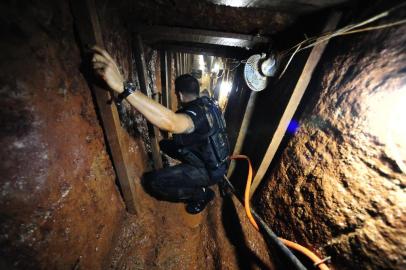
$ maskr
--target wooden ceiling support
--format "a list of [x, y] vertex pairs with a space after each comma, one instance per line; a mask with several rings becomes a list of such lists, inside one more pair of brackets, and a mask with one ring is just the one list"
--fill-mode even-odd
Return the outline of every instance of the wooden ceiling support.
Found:
[[210, 45], [215, 45], [231, 47], [237, 47], [251, 49], [256, 46], [267, 44], [270, 42], [269, 38], [262, 36], [223, 32], [198, 29], [185, 28], [162, 26], [137, 25], [134, 28], [134, 32], [141, 34], [146, 43], [156, 43], [164, 41], [195, 43]]

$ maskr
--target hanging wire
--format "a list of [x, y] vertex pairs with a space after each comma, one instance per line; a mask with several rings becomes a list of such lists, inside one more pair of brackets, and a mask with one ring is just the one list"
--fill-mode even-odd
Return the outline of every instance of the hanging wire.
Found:
[[296, 52], [298, 52], [311, 47], [337, 36], [368, 31], [385, 28], [405, 23], [406, 21], [405, 19], [386, 24], [370, 27], [363, 28], [354, 30], [352, 29], [358, 28], [367, 24], [371, 23], [387, 16], [392, 12], [406, 5], [406, 2], [405, 2], [390, 9], [374, 16], [370, 18], [359, 23], [349, 25], [334, 31], [327, 32], [319, 36], [308, 38], [300, 42], [294, 46], [282, 52], [280, 56], [285, 56], [288, 52], [306, 43], [310, 43], [302, 48]]
[[[319, 36], [315, 37], [307, 38], [294, 46], [282, 52], [280, 55], [282, 57], [286, 56], [291, 50], [296, 49], [291, 55], [280, 76], [279, 75], [279, 79], [281, 78], [287, 69], [291, 62], [294, 56], [299, 52], [306, 49], [331, 39], [333, 37], [345, 35], [357, 33], [369, 31], [386, 28], [406, 23], [406, 19], [404, 19], [393, 22], [375, 26], [367, 27], [355, 29], [368, 24], [385, 17], [395, 10], [402, 7], [406, 5], [406, 2], [374, 16], [366, 20], [356, 24], [352, 24], [339, 29], [334, 31], [327, 32]], [[305, 44], [308, 44], [303, 47], [301, 47]]]
[[352, 34], [362, 32], [370, 31], [374, 30], [381, 29], [398, 25], [405, 23], [406, 23], [406, 19], [405, 19], [391, 23], [389, 23], [381, 25], [369, 27], [357, 30], [349, 31], [345, 33], [344, 33], [341, 35]]
[[[240, 61], [236, 62], [238, 61], [235, 62], [239, 63], [234, 67], [231, 69], [226, 69], [224, 70], [228, 70], [228, 72], [231, 72], [238, 68], [241, 64], [242, 63], [246, 63], [246, 60], [242, 60]], [[225, 71], [223, 71], [221, 75], [215, 77], [218, 79], [223, 77], [225, 73]]]
[[242, 61], [239, 61], [238, 63], [234, 68], [230, 69], [230, 73], [231, 72], [233, 71], [241, 65]]
[[285, 67], [279, 76], [278, 79], [280, 79], [283, 75], [287, 69], [295, 54], [297, 53], [301, 46], [301, 44], [299, 44], [299, 45], [294, 52], [290, 57], [286, 65], [285, 66]]

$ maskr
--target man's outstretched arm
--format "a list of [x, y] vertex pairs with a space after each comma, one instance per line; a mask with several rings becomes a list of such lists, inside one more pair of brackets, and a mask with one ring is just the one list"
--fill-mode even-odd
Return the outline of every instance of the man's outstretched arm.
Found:
[[[127, 97], [127, 101], [145, 117], [149, 121], [154, 125], [161, 129], [174, 133], [191, 133], [194, 129], [194, 125], [192, 119], [186, 114], [177, 114], [163, 106], [157, 102], [149, 98], [140, 92], [136, 91]], [[115, 62], [107, 52], [99, 47], [95, 46], [91, 49], [95, 52], [92, 61], [94, 70], [108, 85], [111, 89], [119, 93], [124, 92], [124, 80]]]

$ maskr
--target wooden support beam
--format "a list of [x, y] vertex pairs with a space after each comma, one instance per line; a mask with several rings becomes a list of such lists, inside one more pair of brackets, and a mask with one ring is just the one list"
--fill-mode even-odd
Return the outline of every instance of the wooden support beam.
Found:
[[187, 68], [185, 69], [189, 72], [187, 73], [190, 73], [192, 68], [191, 67], [191, 55], [189, 54], [187, 54], [186, 59], [186, 64]]
[[[128, 151], [125, 146], [124, 139], [127, 135], [121, 126], [119, 116], [115, 104], [110, 102], [111, 96], [107, 90], [103, 89], [91, 82], [90, 83], [95, 99], [104, 133], [107, 139], [106, 144], [110, 150], [112, 162], [123, 193], [124, 199], [127, 209], [131, 213], [137, 212], [135, 179], [136, 175], [131, 169]], [[85, 47], [96, 45], [104, 47], [101, 31], [95, 6], [94, 0], [71, 0], [71, 6], [75, 21], [75, 25], [82, 45], [82, 51], [85, 51]]]
[[167, 74], [168, 78], [167, 83], [167, 90], [168, 98], [167, 96], [168, 102], [168, 108], [172, 110], [172, 95], [171, 91], [173, 90], [174, 86], [173, 84], [172, 86], [172, 75], [174, 70], [173, 65], [173, 53], [169, 51], [167, 53]]
[[[159, 102], [159, 98], [158, 95], [148, 91], [148, 87], [147, 85], [148, 79], [147, 68], [145, 60], [143, 44], [142, 40], [140, 35], [135, 35], [135, 60], [141, 91], [147, 96], [154, 99], [155, 101]], [[155, 126], [148, 122], [148, 127], [149, 135], [151, 143], [152, 156], [154, 163], [154, 168], [159, 169], [163, 167], [162, 162], [158, 140], [158, 137], [160, 133], [159, 129]]]
[[178, 76], [182, 74], [183, 74], [183, 70], [182, 59], [182, 53], [178, 53], [177, 56], [178, 54], [178, 64], [179, 72]]
[[181, 74], [185, 74], [185, 66], [184, 55], [185, 57], [184, 53], [180, 53], [179, 56], [179, 67], [180, 65]]
[[242, 34], [207, 30], [175, 27], [141, 25], [134, 23], [133, 31], [137, 33], [140, 33], [147, 43], [150, 44], [158, 43], [163, 41], [178, 42], [182, 43], [184, 42], [205, 44], [208, 45], [216, 45], [232, 47], [248, 48], [250, 49], [257, 45], [268, 46], [270, 42], [269, 38], [263, 36]]
[[193, 55], [189, 54], [189, 65], [188, 63], [189, 67], [189, 70], [192, 71], [193, 63]]
[[[162, 105], [169, 109], [171, 109], [170, 97], [169, 88], [170, 90], [169, 82], [170, 84], [169, 71], [170, 69], [168, 65], [168, 52], [166, 51], [161, 50], [160, 53], [160, 73], [161, 81]], [[164, 131], [163, 130], [162, 134], [164, 138], [168, 138], [168, 132]]]
[[200, 54], [210, 56], [216, 56], [228, 58], [239, 59], [246, 59], [253, 53], [248, 50], [244, 48], [212, 45], [201, 44], [197, 43], [178, 43], [162, 42], [157, 44], [153, 44], [152, 47], [156, 49], [162, 49], [174, 52], [183, 52], [193, 54]]
[[[313, 73], [327, 45], [328, 41], [324, 41], [314, 46], [306, 62], [302, 72], [293, 91], [292, 95], [282, 116], [268, 148], [260, 165], [254, 178], [251, 189], [251, 196], [252, 196], [266, 173], [284, 136], [288, 126], [292, 119], [310, 81]], [[341, 16], [341, 13], [333, 13], [328, 20], [328, 21], [322, 33], [327, 32], [335, 29]]]
[[182, 53], [182, 62], [183, 70], [183, 74], [187, 73], [186, 60], [186, 53]]
[[175, 56], [176, 58], [176, 68], [177, 74], [176, 72], [177, 76], [178, 76], [182, 74], [180, 60], [180, 54], [178, 51]]
[[183, 72], [186, 73], [187, 73], [186, 58], [186, 53], [182, 53], [182, 60]]
[[176, 77], [179, 76], [180, 72], [179, 71], [178, 56], [178, 53], [176, 52], [174, 52], [174, 57], [175, 71], [175, 75]]
[[191, 56], [190, 54], [186, 54], [186, 62], [185, 60], [186, 69], [187, 73], [191, 73], [190, 60], [190, 56]]
[[169, 57], [169, 53], [166, 51], [161, 50], [160, 53], [160, 66], [161, 74], [162, 94], [162, 104], [166, 107], [170, 109], [171, 109], [171, 105], [169, 100], [170, 96], [169, 89], [170, 91], [170, 80], [169, 73], [170, 75]]
[[[235, 146], [232, 155], [236, 155], [240, 154], [245, 140], [249, 125], [250, 124], [255, 105], [256, 99], [258, 92], [251, 91], [251, 93], [247, 104], [242, 122]], [[236, 161], [232, 160], [230, 164], [230, 166], [227, 173], [227, 177], [230, 178], [233, 172], [234, 172]]]

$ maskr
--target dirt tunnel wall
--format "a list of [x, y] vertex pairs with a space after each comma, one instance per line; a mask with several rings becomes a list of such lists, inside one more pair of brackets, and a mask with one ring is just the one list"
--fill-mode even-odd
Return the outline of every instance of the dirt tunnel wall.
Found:
[[[406, 133], [403, 127], [406, 99], [406, 37], [406, 26], [400, 26], [377, 31], [333, 39], [313, 76], [304, 100], [294, 119], [298, 121], [299, 126], [294, 135], [286, 137], [281, 150], [255, 196], [257, 207], [278, 235], [312, 248], [324, 256], [332, 256], [333, 269], [402, 269], [406, 268], [405, 191], [406, 176], [405, 165]], [[403, 16], [399, 13], [379, 23], [393, 21]]]
[[[0, 269], [100, 269], [106, 262], [114, 237], [124, 217], [125, 208], [115, 183], [116, 177], [106, 148], [102, 130], [87, 83], [80, 71], [81, 60], [68, 1], [44, 1], [40, 3], [3, 1], [1, 5], [1, 42], [0, 143], [1, 150], [0, 209]], [[106, 44], [122, 67], [126, 75], [130, 74], [131, 58], [127, 58], [131, 49], [116, 21], [102, 22]], [[127, 142], [130, 150], [135, 158], [135, 171], [141, 174], [147, 162], [144, 144], [136, 137]], [[142, 130], [142, 120], [137, 126]], [[134, 122], [138, 116], [132, 116]]]

